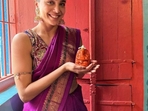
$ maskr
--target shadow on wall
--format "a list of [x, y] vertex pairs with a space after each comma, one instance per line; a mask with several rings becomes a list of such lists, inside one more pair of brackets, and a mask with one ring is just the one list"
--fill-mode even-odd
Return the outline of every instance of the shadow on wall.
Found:
[[23, 107], [23, 103], [20, 99], [17, 93], [16, 95], [15, 95], [10, 99], [0, 106], [0, 111], [22, 111]]

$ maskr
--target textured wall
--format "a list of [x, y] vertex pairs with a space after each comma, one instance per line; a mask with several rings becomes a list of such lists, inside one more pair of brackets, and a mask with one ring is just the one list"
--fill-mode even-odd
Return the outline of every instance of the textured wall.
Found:
[[34, 25], [35, 10], [35, 5], [34, 0], [16, 0], [16, 18], [17, 28], [17, 32], [20, 32], [25, 30], [29, 28], [32, 28], [35, 24]]

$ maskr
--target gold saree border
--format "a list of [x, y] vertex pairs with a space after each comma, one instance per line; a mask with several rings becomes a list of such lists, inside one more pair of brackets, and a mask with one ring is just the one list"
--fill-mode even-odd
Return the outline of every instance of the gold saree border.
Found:
[[[60, 76], [51, 86], [49, 91], [48, 92], [45, 100], [43, 106], [42, 111], [58, 111], [59, 106], [60, 104], [65, 91], [66, 85], [67, 84], [70, 73], [71, 72], [66, 72]], [[60, 61], [59, 66], [65, 63], [66, 62], [74, 62], [74, 57], [70, 55], [75, 55], [76, 49], [76, 29], [72, 29], [72, 30], [70, 29], [66, 30], [65, 28], [65, 37], [63, 41], [62, 52], [60, 59]]]

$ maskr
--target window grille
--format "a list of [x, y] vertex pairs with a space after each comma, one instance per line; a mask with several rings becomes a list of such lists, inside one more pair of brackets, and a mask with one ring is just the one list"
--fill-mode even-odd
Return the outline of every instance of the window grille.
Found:
[[14, 17], [15, 13], [15, 4], [14, 6], [15, 1], [13, 0], [0, 0], [0, 71], [1, 75], [0, 73], [0, 78], [6, 76], [11, 73], [11, 53], [10, 49], [11, 43], [11, 38], [14, 36], [15, 32], [15, 15]]

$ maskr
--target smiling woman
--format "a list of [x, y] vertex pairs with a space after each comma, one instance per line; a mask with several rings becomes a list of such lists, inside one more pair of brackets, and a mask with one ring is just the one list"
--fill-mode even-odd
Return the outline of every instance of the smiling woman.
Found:
[[[20, 98], [24, 103], [23, 111], [40, 111], [44, 110], [49, 111], [88, 111], [84, 103], [81, 90], [81, 86], [76, 82], [76, 77], [83, 77], [78, 75], [83, 75], [97, 70], [98, 66], [95, 60], [90, 62], [89, 66], [82, 66], [75, 64], [75, 58], [78, 47], [82, 45], [81, 37], [79, 29], [67, 27], [66, 25], [60, 24], [65, 14], [66, 0], [36, 0], [35, 5], [37, 14], [35, 18], [38, 20], [38, 24], [32, 28], [28, 28], [24, 31], [17, 34], [13, 37], [12, 44], [12, 49], [11, 53], [12, 57], [12, 72], [14, 75], [16, 87]], [[26, 13], [29, 14], [29, 12]]]

